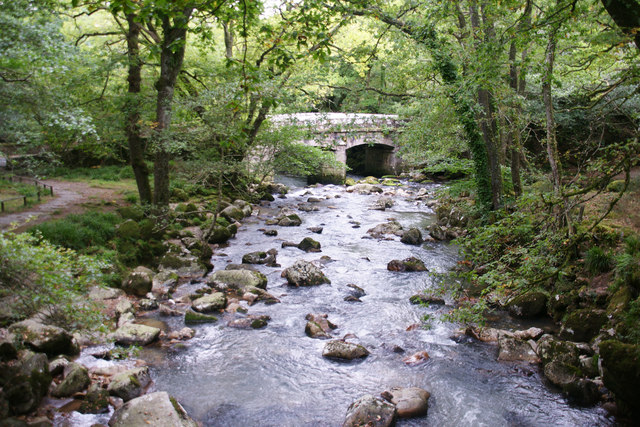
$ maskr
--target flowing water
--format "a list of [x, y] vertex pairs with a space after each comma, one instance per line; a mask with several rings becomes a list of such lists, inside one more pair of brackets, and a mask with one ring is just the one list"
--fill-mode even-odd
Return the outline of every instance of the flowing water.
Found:
[[[178, 399], [193, 418], [209, 426], [340, 426], [350, 403], [365, 394], [378, 394], [394, 386], [425, 388], [431, 393], [427, 417], [399, 421], [398, 426], [588, 426], [615, 424], [602, 409], [573, 407], [557, 390], [553, 390], [544, 381], [538, 367], [526, 364], [496, 362], [497, 346], [468, 340], [452, 340], [457, 326], [434, 321], [431, 328], [406, 329], [428, 314], [437, 318], [446, 307], [422, 307], [409, 304], [409, 297], [421, 290], [437, 286], [436, 279], [428, 273], [403, 273], [386, 271], [389, 260], [419, 257], [432, 272], [445, 272], [455, 265], [458, 255], [455, 246], [443, 243], [426, 243], [421, 246], [407, 246], [398, 240], [368, 239], [367, 230], [394, 217], [405, 227], [426, 228], [434, 219], [433, 213], [423, 202], [407, 197], [395, 196], [395, 207], [382, 211], [368, 209], [379, 196], [347, 193], [340, 185], [314, 188], [294, 188], [286, 197], [261, 207], [248, 219], [228, 247], [216, 250], [213, 259], [215, 270], [222, 270], [230, 262], [239, 263], [244, 253], [277, 248], [280, 268], [257, 266], [268, 278], [268, 291], [280, 299], [281, 303], [267, 306], [260, 302], [249, 308], [249, 314], [266, 314], [272, 318], [267, 327], [259, 330], [245, 330], [228, 327], [223, 322], [195, 327], [197, 334], [184, 348], [169, 350], [146, 350], [142, 357], [152, 360], [152, 376], [157, 390], [165, 390]], [[326, 313], [339, 328], [334, 331], [337, 338], [351, 333], [372, 353], [364, 360], [344, 363], [321, 357], [325, 340], [307, 338], [304, 331], [306, 313]], [[332, 261], [323, 260], [323, 271], [332, 283], [306, 288], [289, 287], [279, 273], [298, 259], [317, 261], [327, 255]], [[265, 227], [264, 220], [273, 217], [281, 206], [294, 207], [312, 196], [321, 198], [317, 212], [299, 213], [304, 223], [299, 227]], [[281, 248], [282, 241], [298, 242], [308, 235], [322, 243], [322, 253], [305, 253], [295, 247]], [[425, 349], [431, 357], [426, 363], [414, 367], [403, 364], [402, 358]], [[355, 284], [367, 291], [361, 302], [343, 301], [351, 290], [346, 284]], [[269, 238], [259, 229], [276, 228], [279, 235]], [[312, 234], [307, 227], [323, 226], [322, 234]], [[417, 186], [403, 188], [400, 192], [416, 193]], [[169, 326], [180, 328], [179, 320], [173, 319]]]

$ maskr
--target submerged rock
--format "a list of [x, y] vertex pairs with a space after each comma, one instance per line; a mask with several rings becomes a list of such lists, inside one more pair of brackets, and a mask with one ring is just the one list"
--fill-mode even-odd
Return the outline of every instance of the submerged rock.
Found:
[[406, 365], [411, 366], [417, 366], [421, 364], [426, 362], [430, 357], [428, 353], [425, 351], [420, 351], [413, 354], [402, 359], [402, 360]]
[[540, 360], [537, 354], [528, 342], [520, 340], [511, 336], [504, 335], [500, 335], [498, 339], [499, 351], [498, 360], [505, 361], [525, 361], [533, 363], [538, 363]]
[[382, 188], [381, 188], [376, 185], [364, 183], [359, 183], [349, 187], [345, 190], [350, 193], [355, 192], [359, 194], [364, 194], [381, 193], [383, 192]]
[[415, 387], [405, 388], [399, 387], [395, 387], [390, 390], [382, 393], [382, 397], [389, 401], [396, 406], [397, 416], [400, 418], [408, 418], [422, 416], [426, 415], [428, 411], [428, 401], [430, 397], [430, 393], [423, 389]]
[[248, 253], [242, 256], [242, 264], [265, 264], [269, 266], [279, 266], [276, 262], [277, 250], [275, 249], [270, 249], [265, 252], [261, 251]]
[[372, 228], [367, 231], [367, 235], [368, 234], [375, 238], [381, 238], [388, 234], [392, 234], [398, 236], [402, 236], [403, 232], [403, 228], [396, 220], [392, 220], [386, 223], [379, 224]]
[[266, 315], [249, 315], [246, 317], [235, 319], [229, 322], [227, 326], [242, 329], [260, 329], [267, 326], [269, 320], [271, 320], [270, 316]]
[[217, 317], [189, 310], [185, 313], [184, 322], [186, 324], [192, 324], [213, 323], [218, 320]]
[[399, 260], [393, 260], [388, 263], [387, 268], [389, 271], [408, 272], [417, 272], [428, 271], [428, 270], [422, 261], [414, 257], [410, 257], [401, 261]]
[[350, 360], [367, 357], [370, 353], [364, 346], [340, 340], [334, 340], [326, 343], [322, 355], [323, 357]]
[[165, 392], [154, 392], [131, 400], [115, 411], [109, 422], [109, 427], [124, 427], [145, 426], [147, 425], [157, 427], [197, 427], [197, 423], [192, 420], [176, 400], [172, 398]]
[[313, 286], [325, 283], [331, 283], [329, 279], [324, 275], [320, 269], [312, 263], [304, 260], [299, 260], [294, 263], [294, 265], [285, 269], [282, 273], [282, 277], [285, 277], [290, 285], [297, 286]]
[[342, 427], [386, 427], [391, 426], [395, 423], [396, 417], [396, 407], [380, 398], [370, 395], [365, 395], [351, 404], [347, 410], [346, 417]]

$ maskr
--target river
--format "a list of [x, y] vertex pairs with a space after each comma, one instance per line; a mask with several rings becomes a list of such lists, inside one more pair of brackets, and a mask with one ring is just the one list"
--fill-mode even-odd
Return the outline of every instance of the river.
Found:
[[[422, 259], [431, 272], [444, 273], [454, 266], [458, 258], [455, 245], [431, 241], [420, 246], [404, 245], [398, 238], [383, 240], [368, 238], [367, 230], [394, 217], [404, 226], [425, 229], [434, 219], [434, 214], [425, 204], [410, 197], [422, 186], [432, 193], [437, 186], [406, 184], [400, 191], [410, 196], [394, 196], [395, 205], [385, 211], [369, 209], [379, 196], [347, 193], [344, 187], [331, 185], [314, 188], [294, 187], [286, 197], [257, 208], [226, 247], [217, 249], [213, 257], [214, 271], [224, 269], [228, 263], [240, 263], [244, 253], [278, 249], [277, 261], [282, 267], [255, 266], [269, 278], [267, 290], [282, 301], [269, 306], [261, 302], [249, 307], [249, 314], [266, 314], [272, 318], [264, 329], [246, 330], [227, 327], [223, 318], [218, 323], [194, 327], [198, 334], [184, 346], [172, 349], [145, 349], [141, 357], [150, 360], [154, 389], [167, 391], [181, 402], [192, 417], [207, 426], [341, 426], [349, 404], [366, 393], [377, 395], [394, 386], [425, 388], [431, 393], [427, 417], [398, 421], [399, 426], [579, 426], [615, 425], [603, 409], [572, 406], [559, 391], [550, 387], [537, 366], [496, 361], [497, 346], [468, 339], [454, 340], [457, 325], [433, 321], [430, 328], [407, 329], [428, 314], [436, 319], [450, 307], [423, 307], [410, 304], [409, 297], [422, 290], [437, 286], [437, 280], [429, 273], [390, 272], [385, 268], [390, 260], [413, 256]], [[326, 313], [331, 321], [339, 326], [334, 332], [336, 339], [352, 333], [371, 353], [365, 360], [345, 363], [322, 358], [324, 340], [308, 338], [304, 332], [307, 313]], [[279, 274], [298, 259], [323, 262], [323, 271], [332, 283], [308, 288], [291, 288]], [[276, 215], [280, 207], [294, 207], [310, 197], [321, 198], [316, 212], [299, 212], [304, 223], [299, 227], [265, 226], [265, 220]], [[322, 253], [306, 253], [294, 247], [280, 248], [283, 241], [299, 242], [303, 237], [312, 237], [322, 244]], [[425, 349], [431, 358], [420, 366], [408, 366], [401, 361], [403, 357]], [[352, 290], [347, 284], [355, 284], [367, 292], [358, 303], [343, 300]], [[265, 236], [264, 228], [277, 228], [278, 236]], [[182, 327], [180, 318], [168, 320], [173, 329]], [[313, 234], [307, 227], [324, 227], [321, 234]]]

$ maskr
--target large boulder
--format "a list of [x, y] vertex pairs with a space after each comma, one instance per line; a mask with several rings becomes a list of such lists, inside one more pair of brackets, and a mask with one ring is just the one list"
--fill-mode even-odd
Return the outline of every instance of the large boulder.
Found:
[[78, 353], [78, 348], [71, 334], [64, 329], [56, 326], [43, 324], [32, 318], [10, 325], [9, 331], [17, 337], [25, 345], [39, 352], [43, 352], [50, 356], [62, 354], [73, 355]]
[[593, 309], [580, 309], [574, 311], [569, 314], [562, 327], [559, 336], [563, 339], [574, 341], [588, 342], [598, 334], [601, 328], [608, 320], [605, 310]]
[[143, 266], [138, 266], [123, 280], [121, 288], [128, 294], [139, 296], [144, 296], [151, 291], [153, 284], [153, 280], [154, 272]]
[[266, 289], [267, 283], [267, 279], [265, 275], [259, 272], [243, 269], [239, 269], [237, 270], [224, 270], [216, 271], [207, 278], [207, 284], [212, 287], [218, 290], [232, 289], [238, 291], [243, 291], [249, 288], [255, 287], [257, 288]]
[[83, 401], [77, 411], [84, 414], [95, 414], [108, 412], [109, 408], [109, 394], [107, 390], [102, 388], [100, 384], [96, 383], [92, 383], [89, 387]]
[[393, 260], [388, 263], [387, 268], [389, 271], [408, 272], [419, 272], [428, 271], [428, 270], [422, 261], [414, 257], [410, 257], [403, 260]]
[[428, 400], [430, 397], [430, 393], [423, 389], [415, 387], [404, 388], [400, 387], [395, 387], [390, 390], [382, 393], [382, 397], [386, 399], [396, 406], [397, 414], [399, 418], [408, 418], [422, 416], [426, 415], [428, 411]]
[[146, 366], [129, 370], [116, 375], [112, 379], [107, 389], [111, 395], [121, 398], [126, 402], [142, 395], [146, 387], [150, 384], [151, 380], [148, 368]]
[[361, 345], [340, 340], [334, 340], [326, 343], [322, 355], [323, 357], [339, 359], [350, 360], [367, 357], [370, 353], [365, 347]]
[[160, 261], [159, 266], [159, 270], [164, 271], [175, 272], [180, 277], [195, 279], [202, 278], [207, 272], [207, 268], [199, 257], [185, 253], [177, 253], [172, 251], [165, 254]]
[[603, 375], [603, 381], [606, 387], [613, 392], [617, 400], [621, 402], [626, 409], [633, 415], [636, 420], [640, 418], [640, 399], [638, 399], [640, 392], [640, 346], [637, 345], [627, 344], [614, 340], [607, 340], [599, 343], [599, 351], [601, 359]]
[[153, 327], [139, 324], [127, 323], [116, 330], [113, 334], [113, 336], [115, 343], [124, 346], [139, 345], [143, 346], [151, 343], [159, 337], [160, 329]]
[[223, 293], [219, 292], [214, 293], [205, 295], [197, 299], [192, 302], [192, 308], [196, 311], [202, 313], [208, 313], [220, 310], [225, 308], [227, 303], [226, 297]]
[[383, 211], [394, 206], [394, 202], [392, 198], [387, 196], [383, 196], [378, 199], [370, 209], [375, 210], [379, 210]]
[[537, 353], [541, 359], [542, 363], [545, 365], [553, 361], [558, 361], [572, 365], [577, 366], [579, 362], [579, 351], [576, 345], [572, 342], [560, 340], [550, 335], [544, 335], [537, 341]]
[[370, 395], [365, 395], [351, 404], [347, 410], [346, 417], [342, 427], [386, 427], [394, 425], [396, 418], [396, 407], [380, 398]]
[[2, 391], [0, 395], [4, 394], [4, 399], [8, 407], [2, 411], [10, 414], [17, 415], [29, 413], [37, 408], [49, 389], [52, 379], [49, 373], [47, 356], [42, 353], [36, 353], [26, 350], [22, 350], [18, 356], [18, 360], [12, 363], [5, 363], [0, 365], [0, 387]]
[[325, 283], [331, 283], [329, 279], [325, 276], [319, 268], [310, 262], [302, 260], [297, 260], [292, 266], [285, 269], [282, 273], [282, 277], [285, 277], [290, 285], [297, 286], [310, 286], [319, 285]]
[[277, 249], [270, 249], [266, 252], [262, 251], [253, 252], [243, 255], [242, 260], [242, 264], [264, 264], [268, 266], [278, 266], [276, 259], [277, 253]]
[[402, 233], [401, 242], [406, 244], [415, 245], [420, 245], [423, 241], [422, 234], [419, 229], [415, 228], [410, 228], [410, 229]]
[[299, 226], [303, 223], [300, 217], [296, 214], [290, 214], [278, 218], [277, 221], [277, 225], [286, 227]]
[[197, 427], [197, 423], [192, 420], [178, 402], [166, 393], [161, 391], [141, 396], [131, 400], [115, 411], [109, 422], [109, 427], [134, 427], [143, 426], [166, 427]]
[[547, 294], [541, 291], [532, 291], [517, 296], [513, 298], [507, 303], [506, 307], [511, 315], [516, 317], [529, 318], [539, 316], [545, 313], [548, 298]]
[[89, 385], [91, 381], [88, 372], [87, 368], [77, 363], [72, 362], [67, 365], [64, 370], [64, 376], [62, 382], [59, 383], [52, 392], [51, 395], [59, 398], [72, 396], [74, 394], [85, 390]]
[[195, 324], [211, 323], [215, 323], [218, 319], [214, 316], [196, 312], [191, 310], [185, 311], [184, 319], [184, 323], [188, 325]]

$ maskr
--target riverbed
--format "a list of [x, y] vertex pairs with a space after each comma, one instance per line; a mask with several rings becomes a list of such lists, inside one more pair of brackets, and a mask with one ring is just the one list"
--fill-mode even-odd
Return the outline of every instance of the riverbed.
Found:
[[[394, 386], [424, 388], [431, 393], [429, 413], [425, 417], [399, 421], [398, 426], [585, 426], [615, 425], [603, 409], [575, 407], [558, 391], [547, 384], [537, 365], [498, 362], [496, 345], [456, 338], [458, 325], [438, 321], [439, 316], [453, 307], [451, 299], [446, 306], [411, 305], [408, 298], [421, 291], [439, 286], [439, 279], [431, 273], [445, 273], [454, 267], [459, 258], [456, 245], [431, 241], [415, 247], [401, 243], [399, 237], [389, 235], [387, 239], [371, 239], [366, 230], [394, 218], [405, 228], [417, 227], [423, 230], [436, 219], [426, 202], [435, 195], [436, 185], [405, 184], [401, 187], [382, 187], [394, 199], [394, 206], [383, 211], [369, 209], [381, 195], [348, 193], [343, 186], [300, 187], [297, 182], [288, 182], [294, 186], [286, 197], [257, 207], [228, 245], [217, 249], [212, 259], [215, 271], [224, 269], [229, 263], [240, 263], [243, 254], [277, 248], [277, 261], [282, 267], [255, 266], [268, 277], [267, 291], [281, 300], [271, 306], [260, 302], [248, 308], [249, 314], [268, 315], [271, 319], [265, 328], [245, 330], [227, 327], [224, 318], [216, 323], [193, 327], [198, 334], [184, 345], [171, 349], [145, 349], [141, 357], [150, 360], [154, 389], [167, 391], [181, 403], [192, 417], [206, 426], [341, 426], [349, 404], [365, 394], [377, 395]], [[363, 345], [372, 353], [362, 361], [339, 362], [321, 357], [325, 340], [308, 338], [304, 332], [307, 313], [324, 313], [339, 327], [333, 331], [337, 339], [350, 333], [351, 339]], [[299, 259], [316, 262], [330, 280], [330, 284], [304, 288], [289, 287], [280, 272]], [[283, 206], [294, 209], [311, 197], [318, 198], [317, 211], [298, 213], [304, 222], [298, 227], [266, 226], [265, 221], [274, 217]], [[421, 259], [430, 272], [393, 272], [387, 270], [387, 263], [393, 259], [404, 259], [412, 256]], [[305, 237], [312, 237], [323, 245], [320, 253], [306, 253], [295, 247], [281, 248], [283, 242], [299, 242]], [[425, 351], [431, 356], [427, 362], [417, 366], [407, 366], [401, 359], [419, 351]], [[367, 293], [358, 301], [344, 301], [354, 291], [348, 284], [356, 284]], [[431, 196], [420, 200], [414, 198], [422, 187]], [[263, 229], [277, 229], [277, 236], [266, 236]], [[308, 231], [309, 227], [323, 227], [321, 235]], [[432, 319], [428, 327], [420, 326], [425, 315]], [[173, 318], [169, 326], [179, 328], [180, 318]]]

